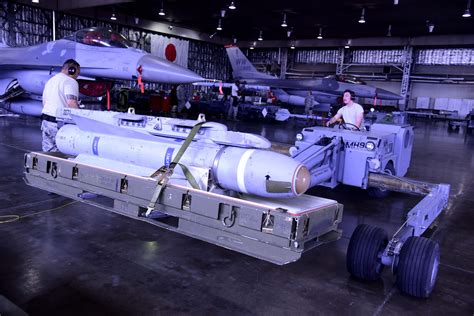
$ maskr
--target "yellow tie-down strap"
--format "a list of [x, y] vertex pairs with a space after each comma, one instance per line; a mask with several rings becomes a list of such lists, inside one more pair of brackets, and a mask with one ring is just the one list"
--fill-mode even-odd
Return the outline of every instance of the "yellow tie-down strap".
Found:
[[147, 209], [145, 215], [147, 218], [152, 211], [153, 211], [160, 196], [163, 190], [173, 173], [177, 164], [181, 167], [186, 178], [193, 188], [199, 189], [199, 185], [189, 170], [185, 165], [179, 163], [179, 161], [191, 143], [194, 137], [205, 122], [205, 120], [202, 120], [195, 125], [194, 125], [189, 134], [180, 148], [175, 157], [168, 167], [163, 166], [153, 173], [150, 177], [157, 179], [157, 185], [154, 192]]

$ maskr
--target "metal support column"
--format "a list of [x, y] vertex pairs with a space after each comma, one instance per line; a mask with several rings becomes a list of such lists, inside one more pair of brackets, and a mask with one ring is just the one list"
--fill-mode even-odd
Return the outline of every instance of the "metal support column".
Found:
[[55, 41], [56, 39], [56, 13], [53, 9], [52, 14], [52, 40]]
[[282, 48], [281, 51], [281, 66], [280, 79], [285, 79], [287, 70], [288, 58], [288, 49], [286, 48]]
[[12, 1], [8, 1], [7, 4], [7, 14], [6, 18], [8, 26], [8, 43], [6, 43], [10, 46], [17, 46], [16, 36], [15, 27], [14, 27], [16, 23], [15, 20], [15, 14], [14, 5]]
[[339, 48], [338, 61], [336, 67], [336, 75], [340, 75], [343, 73], [344, 61], [345, 55], [344, 51], [345, 52], [344, 48], [340, 47], [342, 48]]
[[410, 44], [404, 47], [403, 64], [403, 73], [401, 87], [401, 91], [400, 93], [403, 98], [399, 103], [400, 107], [399, 110], [403, 111], [406, 110], [408, 101], [408, 96], [410, 81], [411, 70], [413, 61], [413, 48]]

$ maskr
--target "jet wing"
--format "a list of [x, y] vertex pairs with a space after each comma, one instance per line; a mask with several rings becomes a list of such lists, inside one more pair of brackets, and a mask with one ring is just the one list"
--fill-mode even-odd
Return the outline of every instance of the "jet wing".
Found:
[[243, 79], [248, 84], [253, 84], [269, 86], [273, 88], [287, 89], [306, 90], [319, 90], [318, 87], [322, 86], [321, 80], [317, 79], [313, 80], [302, 80], [280, 79]]
[[356, 96], [370, 98], [377, 96], [379, 99], [396, 100], [402, 99], [403, 98], [399, 95], [383, 89], [367, 85], [355, 84], [342, 82], [329, 78], [324, 78], [320, 79], [306, 79], [302, 80], [294, 79], [244, 79], [245, 82], [250, 84], [267, 85], [273, 88], [292, 90], [315, 91], [326, 95], [341, 96], [345, 90], [351, 90], [355, 92]]

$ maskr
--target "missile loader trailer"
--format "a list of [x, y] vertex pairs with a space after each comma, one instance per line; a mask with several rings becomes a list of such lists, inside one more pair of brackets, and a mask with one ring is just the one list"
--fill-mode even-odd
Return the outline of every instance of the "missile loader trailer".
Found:
[[[237, 198], [196, 189], [172, 183], [168, 183], [162, 192], [154, 210], [149, 216], [144, 216], [157, 186], [157, 179], [137, 176], [76, 162], [67, 156], [32, 152], [25, 155], [25, 180], [28, 185], [52, 192], [164, 228], [264, 260], [281, 265], [298, 260], [304, 252], [317, 246], [338, 239], [342, 233], [337, 228], [342, 219], [343, 206], [332, 200], [305, 195], [290, 199], [268, 199], [246, 195]], [[163, 214], [169, 215], [163, 219], [153, 219]]]
[[[65, 126], [58, 133], [58, 145], [63, 154], [52, 154], [32, 152], [25, 155], [25, 181], [29, 185], [87, 203], [277, 264], [285, 264], [299, 259], [302, 253], [323, 243], [336, 240], [342, 236], [338, 226], [342, 219], [342, 205], [335, 201], [303, 194], [309, 186], [321, 185], [333, 188], [341, 183], [368, 189], [374, 196], [385, 196], [389, 190], [425, 195], [424, 199], [409, 212], [406, 221], [390, 240], [383, 229], [368, 225], [358, 225], [351, 238], [347, 254], [347, 268], [352, 275], [360, 279], [371, 280], [378, 278], [384, 265], [391, 266], [399, 287], [404, 293], [419, 297], [429, 297], [436, 281], [439, 262], [439, 246], [434, 242], [421, 236], [447, 205], [450, 185], [435, 185], [402, 178], [409, 168], [413, 139], [413, 129], [407, 125], [373, 124], [370, 132], [314, 127], [304, 129], [290, 151], [291, 158], [278, 156], [276, 152], [264, 151], [270, 147], [268, 140], [256, 135], [228, 131], [222, 124], [140, 116], [130, 112], [126, 114], [75, 110], [65, 115], [71, 117], [77, 126]], [[182, 156], [188, 170], [173, 172]], [[150, 142], [155, 142], [153, 158], [147, 149]], [[114, 157], [115, 147], [121, 147], [118, 156]], [[189, 179], [188, 172], [194, 175], [194, 182]]]

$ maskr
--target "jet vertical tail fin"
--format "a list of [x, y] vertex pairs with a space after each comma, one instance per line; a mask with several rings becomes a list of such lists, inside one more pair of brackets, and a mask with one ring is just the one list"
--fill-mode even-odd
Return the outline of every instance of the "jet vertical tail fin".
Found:
[[239, 48], [235, 46], [229, 45], [231, 46], [226, 46], [226, 51], [228, 55], [231, 65], [233, 71], [233, 75], [234, 79], [276, 79], [270, 75], [265, 74], [257, 71], [256, 69]]

